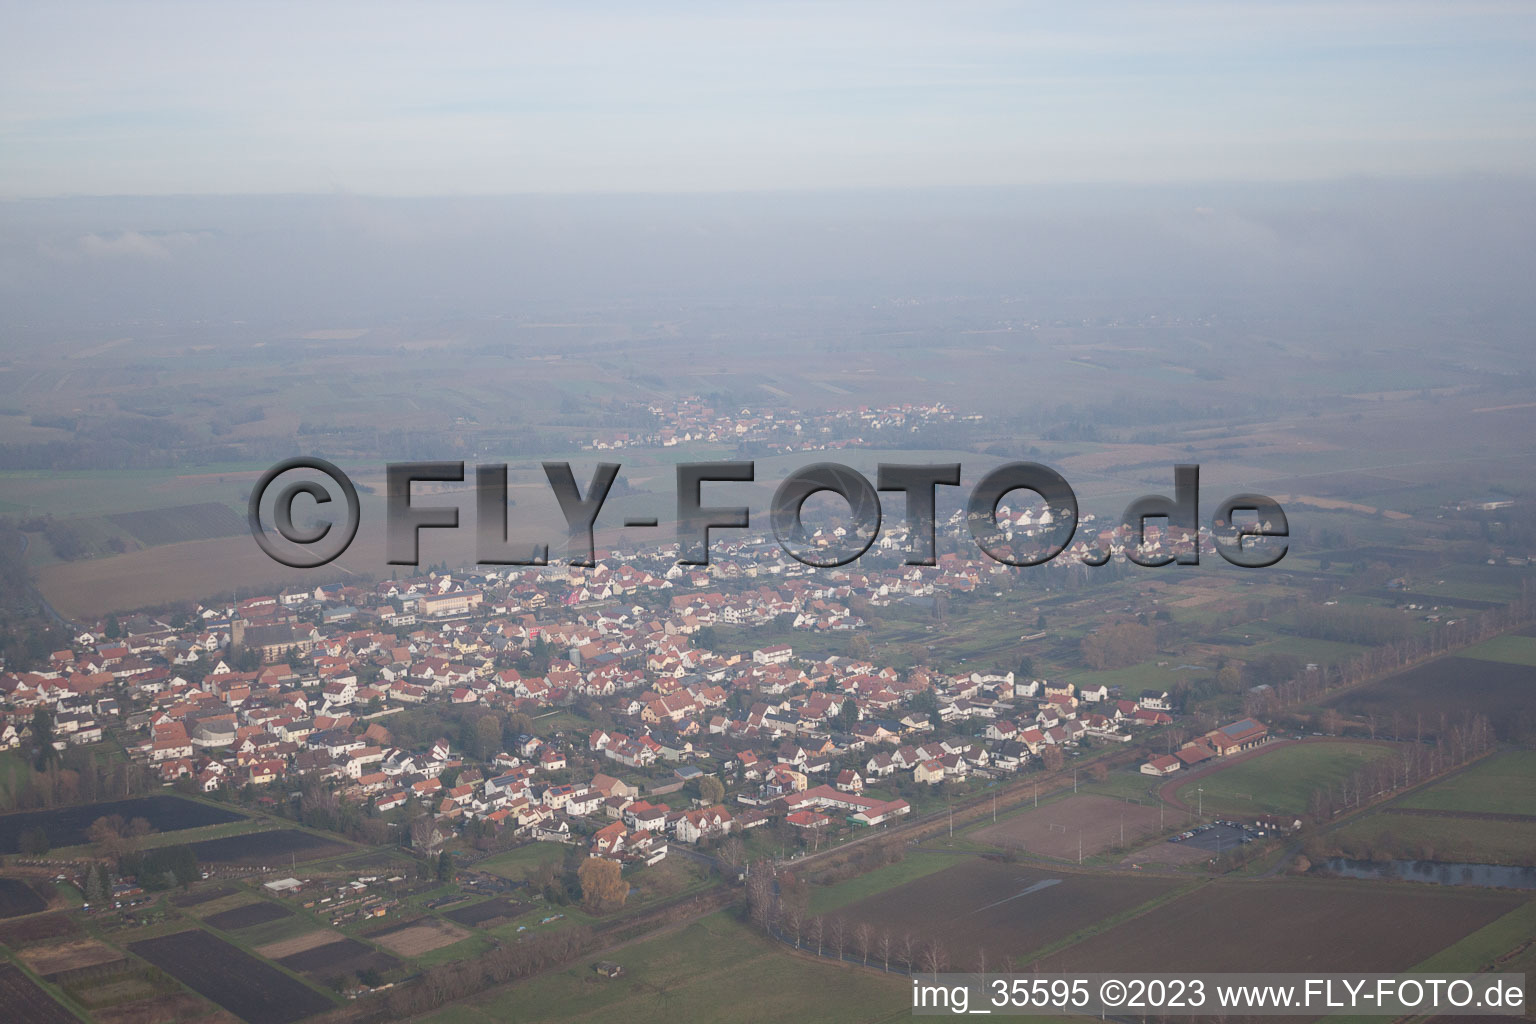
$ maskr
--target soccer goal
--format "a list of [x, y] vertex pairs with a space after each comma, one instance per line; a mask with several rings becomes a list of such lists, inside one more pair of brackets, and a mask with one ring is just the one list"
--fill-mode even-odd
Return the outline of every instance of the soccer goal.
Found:
[[1060, 833], [1065, 834], [1067, 831], [1067, 826], [1059, 824], [1048, 824], [1048, 830], [1053, 833]]

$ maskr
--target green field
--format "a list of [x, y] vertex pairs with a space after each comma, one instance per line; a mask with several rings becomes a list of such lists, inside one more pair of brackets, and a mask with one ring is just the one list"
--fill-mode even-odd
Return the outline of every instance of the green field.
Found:
[[1536, 751], [1518, 750], [1505, 752], [1480, 762], [1465, 771], [1410, 794], [1397, 802], [1395, 806], [1417, 809], [1536, 815]]
[[495, 855], [475, 864], [475, 870], [482, 870], [515, 881], [526, 880], [541, 866], [546, 864], [559, 866], [567, 849], [558, 843], [531, 843], [506, 852]]
[[[1462, 657], [1536, 667], [1536, 637], [1507, 633], [1479, 643], [1461, 652]], [[1532, 682], [1536, 682], [1535, 674]]]
[[483, 1024], [525, 1021], [624, 1021], [628, 1024], [670, 1024], [674, 1021], [746, 1022], [751, 1021], [876, 1021], [894, 1017], [910, 1005], [909, 984], [905, 978], [805, 959], [756, 934], [725, 913], [709, 916], [675, 933], [629, 945], [602, 956], [624, 966], [625, 976], [611, 980], [598, 977], [586, 959], [563, 972], [543, 976], [442, 1010], [424, 1019], [435, 1024]]
[[1370, 859], [1408, 858], [1454, 862], [1529, 865], [1536, 859], [1536, 823], [1405, 815], [1377, 812], [1347, 823], [1328, 836], [1344, 855]]
[[810, 909], [815, 915], [827, 912], [952, 866], [959, 862], [955, 855], [929, 851], [909, 851], [902, 860], [882, 867], [831, 886], [811, 888]]
[[[1197, 782], [1187, 783], [1177, 791], [1178, 798], [1193, 806], [1200, 802], [1207, 813], [1244, 815], [1269, 812], [1301, 814], [1306, 812], [1312, 793], [1318, 789], [1342, 781], [1363, 764], [1391, 754], [1392, 748], [1386, 745], [1345, 741], [1300, 743], [1274, 749], [1245, 761], [1227, 767]], [[1203, 797], [1196, 793], [1197, 787], [1203, 787]]]

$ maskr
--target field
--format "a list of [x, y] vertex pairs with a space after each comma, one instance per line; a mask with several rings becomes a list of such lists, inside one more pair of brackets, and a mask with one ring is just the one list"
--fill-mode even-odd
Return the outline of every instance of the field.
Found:
[[677, 1021], [709, 1021], [724, 1024], [777, 1021], [879, 1022], [907, 1016], [911, 984], [904, 978], [792, 955], [783, 946], [767, 941], [724, 913], [709, 916], [677, 932], [629, 945], [608, 957], [623, 965], [625, 975], [611, 980], [596, 976], [589, 961], [457, 1004], [425, 1018], [432, 1024], [494, 1024], [562, 1020], [604, 1021], [621, 1020], [628, 1024], [672, 1024]]
[[331, 1007], [329, 1000], [264, 962], [203, 931], [196, 929], [130, 943], [129, 950], [170, 974], [190, 988], [252, 1024], [289, 1024]]
[[952, 867], [847, 906], [837, 914], [850, 924], [866, 923], [880, 933], [888, 930], [897, 941], [910, 934], [919, 942], [936, 939], [947, 947], [951, 964], [968, 963], [979, 947], [985, 949], [988, 961], [997, 964], [1043, 949], [1102, 919], [1122, 913], [1172, 891], [1181, 883], [1176, 880], [1136, 875], [1093, 876], [1044, 870], [1034, 865], [1012, 864], [964, 858]]
[[1501, 917], [1525, 901], [1521, 896], [1498, 892], [1439, 889], [1435, 887], [1287, 879], [1273, 882], [1236, 881], [1210, 883], [1145, 915], [1127, 920], [1051, 957], [1042, 966], [1049, 971], [1196, 971], [1219, 972], [1272, 971], [1386, 972], [1407, 968]]
[[256, 947], [256, 952], [265, 957], [275, 960], [311, 949], [338, 941], [344, 937], [338, 932], [327, 929], [315, 929], [292, 937], [270, 942]]
[[47, 904], [28, 883], [22, 880], [10, 878], [0, 878], [0, 918], [9, 918], [38, 912], [47, 909]]
[[43, 827], [54, 849], [86, 843], [86, 830], [98, 817], [120, 815], [125, 819], [144, 818], [157, 832], [170, 832], [242, 820], [245, 816], [237, 812], [173, 796], [157, 795], [39, 811], [22, 812], [0, 816], [0, 853], [17, 853], [19, 835], [28, 828]]
[[120, 951], [93, 939], [82, 939], [54, 945], [33, 946], [17, 955], [37, 974], [46, 978], [64, 971], [123, 960], [123, 955]]
[[1399, 858], [1512, 865], [1530, 865], [1536, 861], [1536, 819], [1516, 821], [1485, 817], [1447, 816], [1448, 812], [1385, 809], [1347, 822], [1325, 836], [1332, 846], [1345, 856], [1361, 859], [1383, 860]]
[[400, 965], [399, 961], [354, 939], [340, 938], [334, 941], [289, 954], [278, 960], [284, 967], [317, 979], [326, 980], [372, 969], [384, 973]]
[[534, 842], [488, 858], [475, 864], [475, 869], [488, 872], [515, 881], [527, 880], [538, 867], [548, 864], [558, 865], [566, 852], [560, 844]]
[[80, 928], [69, 915], [63, 912], [31, 917], [21, 920], [0, 923], [0, 941], [14, 949], [27, 944], [80, 934]]
[[1536, 750], [1506, 751], [1483, 760], [1464, 771], [1410, 794], [1394, 803], [1393, 807], [1459, 812], [1536, 816]]
[[1536, 667], [1536, 637], [1517, 633], [1508, 633], [1482, 642], [1461, 652], [1462, 657], [1479, 660], [1499, 662], [1529, 667]]
[[459, 942], [471, 935], [466, 929], [435, 918], [428, 917], [368, 933], [366, 937], [401, 957], [410, 958]]
[[[96, 1024], [169, 1024], [173, 1022], [195, 1020], [200, 1024], [236, 1024], [237, 1019], [225, 1012], [217, 1011], [210, 1015], [210, 1005], [200, 997], [184, 990], [156, 991], [154, 987], [136, 978], [129, 978], [83, 991], [77, 998], [91, 1008], [91, 1015]], [[92, 999], [97, 996], [108, 1005], [99, 1005]], [[142, 998], [134, 998], [142, 993]]]
[[148, 546], [237, 535], [248, 529], [245, 520], [227, 505], [211, 502], [107, 515], [106, 519]]
[[236, 930], [286, 918], [293, 913], [286, 908], [270, 902], [257, 902], [216, 913], [204, 919], [206, 923], [221, 930]]
[[308, 861], [320, 859], [350, 852], [353, 848], [338, 841], [330, 840], [295, 829], [281, 829], [272, 831], [198, 841], [189, 845], [201, 863], [226, 863], [248, 865], [281, 865], [295, 859]]
[[[971, 838], [1006, 848], [1022, 849], [1034, 854], [1074, 862], [1080, 853], [1087, 858], [1120, 845], [1134, 846], [1139, 838], [1158, 832], [1160, 817], [1158, 807], [1098, 795], [1078, 794], [1015, 815], [970, 833]], [[1125, 843], [1121, 842], [1123, 822]]]
[[176, 894], [170, 897], [170, 902], [179, 907], [192, 907], [223, 898], [233, 894], [237, 891], [233, 886], [214, 885]]
[[77, 1018], [40, 988], [19, 969], [12, 965], [0, 965], [0, 1006], [4, 1007], [7, 1018], [32, 1024], [79, 1024]]
[[480, 903], [450, 911], [444, 912], [443, 916], [461, 925], [476, 926], [486, 923], [515, 917], [529, 909], [533, 904], [511, 900], [505, 897], [497, 897]]
[[1525, 665], [1452, 655], [1400, 672], [1380, 681], [1345, 694], [1332, 703], [1343, 713], [1350, 716], [1372, 715], [1389, 733], [1398, 732], [1407, 738], [1415, 735], [1420, 715], [1426, 736], [1438, 730], [1442, 712], [1487, 714], [1500, 738], [1514, 742], [1536, 734], [1536, 671]]
[[[1313, 791], [1344, 780], [1362, 764], [1393, 753], [1390, 745], [1347, 741], [1311, 741], [1274, 747], [1251, 758], [1227, 765], [1219, 763], [1201, 771], [1198, 780], [1193, 779], [1178, 786], [1175, 798], [1187, 807], [1203, 806], [1205, 813], [1248, 816], [1269, 812], [1304, 815]], [[1203, 787], [1203, 794], [1197, 793], [1197, 787]]]

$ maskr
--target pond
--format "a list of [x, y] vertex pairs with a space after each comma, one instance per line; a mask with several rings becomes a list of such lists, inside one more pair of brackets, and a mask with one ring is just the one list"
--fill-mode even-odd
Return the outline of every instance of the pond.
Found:
[[1322, 871], [1341, 877], [1367, 879], [1388, 879], [1444, 885], [1494, 887], [1518, 889], [1536, 889], [1536, 867], [1521, 867], [1501, 865], [1410, 860], [1368, 861], [1334, 857], [1326, 860], [1321, 866]]

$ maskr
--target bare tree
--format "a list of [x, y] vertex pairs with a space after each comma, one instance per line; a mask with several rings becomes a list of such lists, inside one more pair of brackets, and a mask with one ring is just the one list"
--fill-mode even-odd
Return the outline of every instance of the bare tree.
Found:
[[734, 868], [740, 868], [746, 861], [746, 852], [745, 845], [739, 837], [731, 836], [721, 844], [719, 852], [720, 859], [728, 865]]
[[915, 970], [917, 955], [917, 942], [912, 933], [908, 932], [903, 934], [899, 944], [901, 958], [909, 973]]
[[923, 947], [922, 958], [925, 969], [935, 976], [948, 964], [944, 949], [937, 939], [930, 939]]
[[811, 918], [807, 926], [807, 936], [815, 945], [818, 957], [822, 954], [826, 929], [824, 920], [819, 916]]
[[874, 932], [869, 924], [861, 922], [854, 927], [852, 935], [855, 950], [860, 956], [863, 963], [868, 966]]
[[833, 951], [838, 958], [842, 959], [846, 947], [847, 929], [844, 920], [840, 917], [833, 917], [828, 925], [828, 938]]
[[975, 957], [975, 973], [985, 976], [986, 972], [987, 959], [984, 947], [978, 946]]
[[889, 929], [883, 929], [876, 940], [876, 950], [882, 960], [885, 971], [889, 971], [893, 942]]
[[792, 903], [781, 907], [781, 914], [785, 927], [789, 929], [794, 938], [795, 945], [799, 947], [804, 920], [804, 912], [796, 905]]

